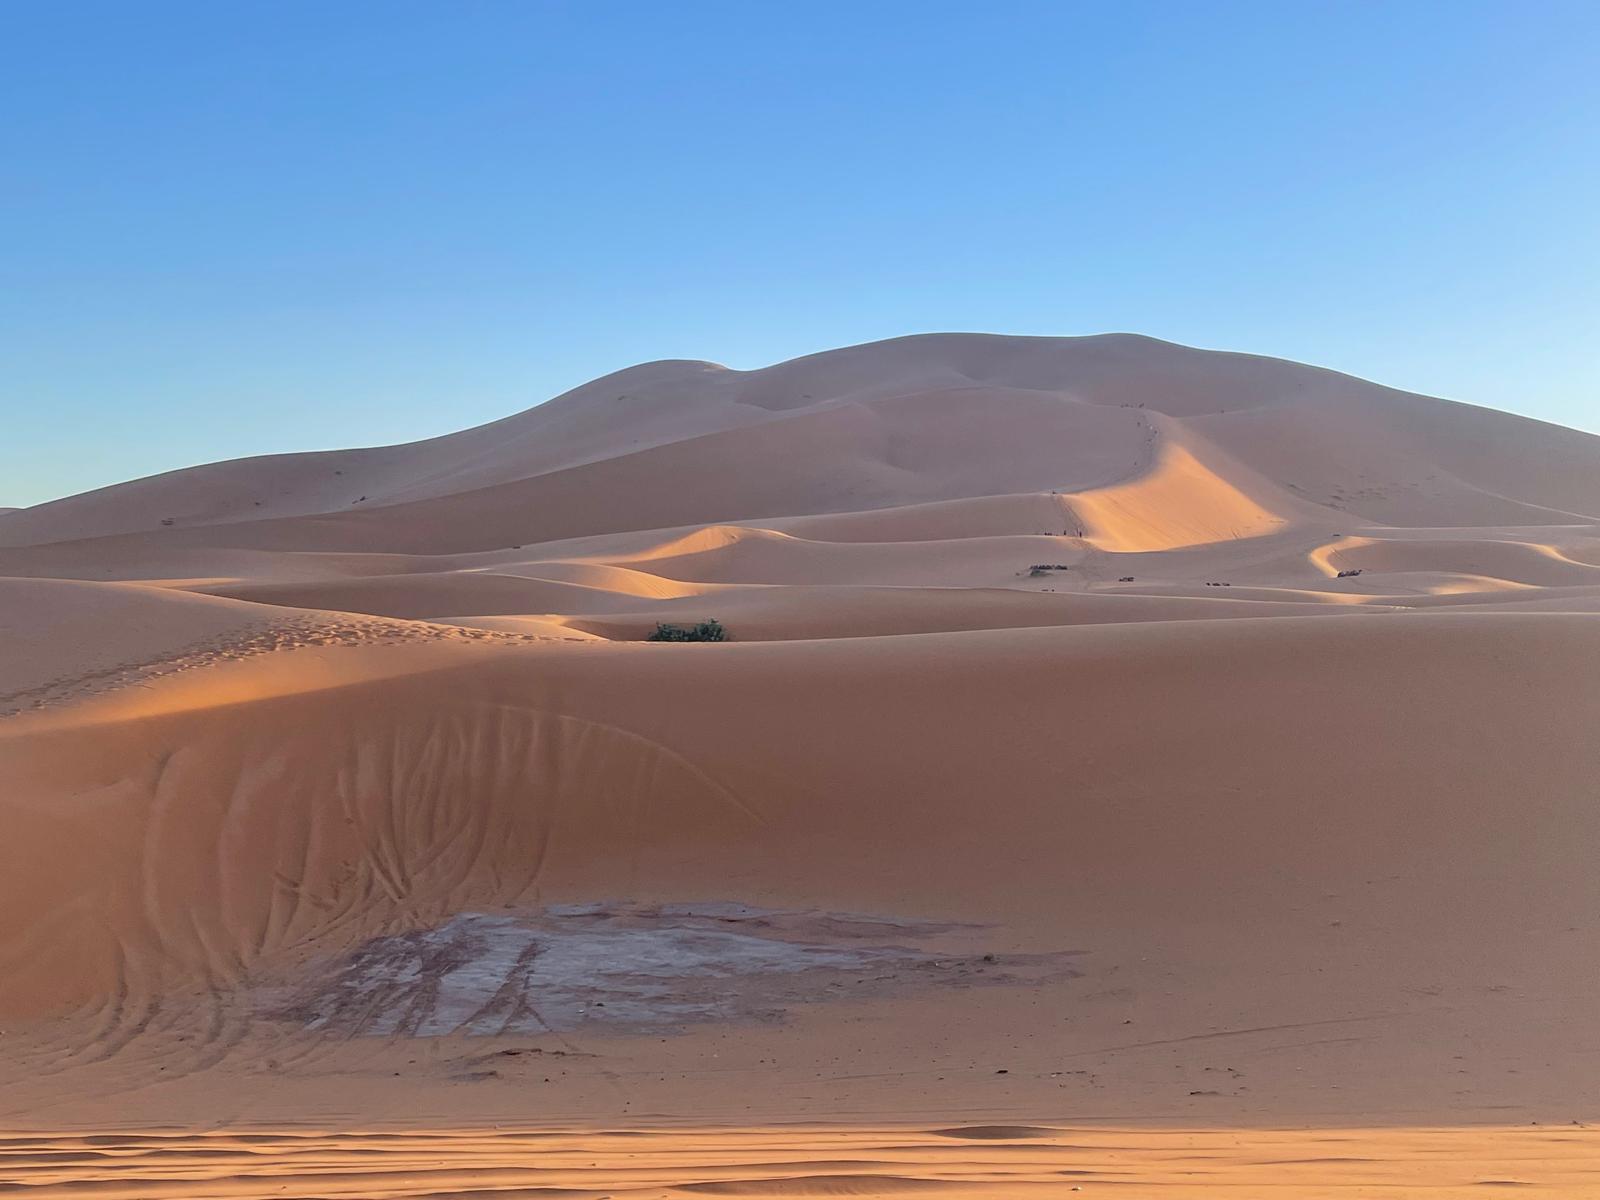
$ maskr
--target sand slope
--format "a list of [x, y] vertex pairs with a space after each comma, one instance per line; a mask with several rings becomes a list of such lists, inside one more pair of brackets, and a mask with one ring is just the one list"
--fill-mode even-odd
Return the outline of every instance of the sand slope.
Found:
[[[847, 348], [748, 373], [681, 361], [625, 370], [497, 424], [409, 446], [247, 460], [178, 472], [0, 516], [0, 813], [0, 1110], [41, 1137], [0, 1145], [0, 1170], [48, 1195], [149, 1194], [134, 1174], [52, 1166], [84, 1154], [72, 1130], [224, 1125], [235, 1134], [127, 1149], [164, 1193], [207, 1192], [205, 1160], [262, 1152], [273, 1176], [320, 1194], [462, 1194], [470, 1186], [625, 1194], [609, 1144], [584, 1142], [606, 1169], [526, 1164], [487, 1127], [738, 1125], [707, 1158], [688, 1135], [640, 1149], [636, 1194], [875, 1194], [937, 1186], [954, 1194], [1055, 1194], [1066, 1171], [1187, 1192], [1169, 1134], [1065, 1135], [1065, 1126], [1175, 1127], [1226, 1194], [1398, 1194], [1507, 1179], [1579, 1192], [1589, 1142], [1482, 1134], [1506, 1162], [1429, 1170], [1464, 1128], [1595, 1120], [1592, 982], [1599, 974], [1600, 439], [1292, 364], [1125, 337], [1046, 339], [940, 335]], [[433, 1129], [435, 1141], [285, 1143], [289, 1129]], [[649, 645], [654, 624], [717, 618], [731, 631], [725, 645]], [[933, 1131], [983, 1122], [1049, 1130], [961, 1138]], [[764, 1133], [797, 1120], [829, 1131]]]

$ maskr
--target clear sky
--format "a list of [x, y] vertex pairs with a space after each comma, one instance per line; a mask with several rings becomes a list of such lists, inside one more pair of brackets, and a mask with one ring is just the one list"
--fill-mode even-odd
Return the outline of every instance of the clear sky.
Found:
[[1600, 430], [1600, 2], [1118, 2], [604, 2], [341, 0], [203, 3], [6, 0], [0, 4], [0, 504], [24, 504], [155, 471], [237, 455], [410, 440], [505, 416], [606, 371], [656, 357], [708, 358], [739, 368], [880, 337], [941, 329], [1064, 335], [1119, 330], [1316, 362], [1400, 386]]

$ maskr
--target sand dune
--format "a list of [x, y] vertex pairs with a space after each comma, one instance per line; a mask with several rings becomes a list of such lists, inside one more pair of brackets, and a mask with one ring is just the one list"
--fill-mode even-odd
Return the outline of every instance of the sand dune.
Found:
[[[549, 540], [587, 523], [590, 532], [871, 507], [1034, 488], [1081, 490], [1127, 477], [1148, 448], [1157, 414], [1238, 456], [1246, 465], [1319, 501], [1388, 523], [1451, 505], [1495, 510], [1500, 524], [1523, 510], [1600, 519], [1595, 481], [1596, 439], [1505, 414], [1399, 393], [1323, 370], [1268, 359], [1200, 351], [1123, 335], [1064, 340], [931, 334], [835, 351], [754, 372], [737, 372], [703, 363], [658, 363], [619, 372], [503, 422], [410, 446], [243, 460], [163, 475], [3, 515], [0, 538], [14, 546], [233, 521], [258, 526], [264, 518], [318, 514], [351, 519], [306, 526], [302, 536], [380, 540], [394, 523], [370, 510], [401, 507], [405, 516], [482, 514], [517, 501], [584, 495], [592, 511], [534, 518], [501, 511], [496, 526]], [[1508, 436], [1542, 464], [1533, 471], [1504, 450]], [[239, 532], [240, 544], [279, 544], [274, 532]], [[695, 471], [710, 457], [741, 468], [710, 475]], [[464, 499], [437, 509], [408, 507], [442, 496]]]
[[[636, 366], [492, 425], [404, 446], [251, 459], [171, 473], [0, 516], [0, 1098], [0, 1176], [44, 1195], [521, 1195], [1058, 1194], [1064, 1186], [1145, 1184], [1144, 1195], [1409, 1195], [1514, 1182], [1574, 1195], [1595, 1187], [1594, 1104], [1593, 980], [1599, 976], [1600, 438], [1288, 363], [1121, 336], [1069, 339], [936, 335], [846, 348], [747, 373], [695, 361]], [[657, 624], [715, 619], [728, 645], [646, 644]]]

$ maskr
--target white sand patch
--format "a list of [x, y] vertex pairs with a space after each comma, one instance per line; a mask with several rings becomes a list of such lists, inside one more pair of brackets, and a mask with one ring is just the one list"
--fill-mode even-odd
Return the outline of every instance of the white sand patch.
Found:
[[[663, 1026], [703, 1020], [777, 1017], [786, 1004], [825, 999], [848, 989], [855, 995], [925, 982], [998, 983], [1017, 980], [1016, 968], [1044, 964], [1039, 957], [944, 953], [929, 945], [954, 926], [843, 914], [763, 910], [729, 903], [646, 907], [612, 904], [556, 906], [532, 915], [460, 914], [438, 927], [375, 938], [333, 965], [329, 975], [275, 1006], [275, 1016], [302, 1023], [306, 1028], [384, 1036], [563, 1031], [594, 1023], [623, 1027]], [[1047, 968], [1058, 975], [1065, 969], [1059, 956], [1051, 956]]]

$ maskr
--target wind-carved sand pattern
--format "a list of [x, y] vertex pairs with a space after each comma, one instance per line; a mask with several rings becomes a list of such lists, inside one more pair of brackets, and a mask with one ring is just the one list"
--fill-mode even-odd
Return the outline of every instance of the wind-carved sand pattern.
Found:
[[491, 1128], [342, 1132], [311, 1129], [194, 1132], [0, 1135], [0, 1179], [38, 1200], [145, 1200], [153, 1196], [225, 1197], [229, 1200], [312, 1197], [342, 1200], [567, 1199], [657, 1200], [701, 1196], [935, 1196], [942, 1200], [1054, 1200], [1101, 1195], [1176, 1200], [1281, 1200], [1285, 1197], [1447, 1199], [1498, 1194], [1573, 1197], [1595, 1195], [1595, 1130], [1492, 1127], [1473, 1129], [1150, 1130], [1113, 1127], [997, 1126], [936, 1129], [916, 1126], [728, 1128], [637, 1130], [526, 1129], [497, 1125]]
[[974, 927], [852, 914], [768, 910], [727, 902], [647, 906], [616, 903], [557, 905], [531, 915], [463, 913], [436, 927], [370, 939], [287, 1000], [268, 999], [268, 1014], [313, 1031], [380, 1036], [492, 1035], [570, 1031], [587, 1025], [639, 1030], [715, 1020], [777, 1020], [788, 1006], [846, 995], [859, 998], [927, 986], [1000, 986], [1070, 978], [1072, 953], [998, 954], [939, 946], [955, 933], [969, 944]]

